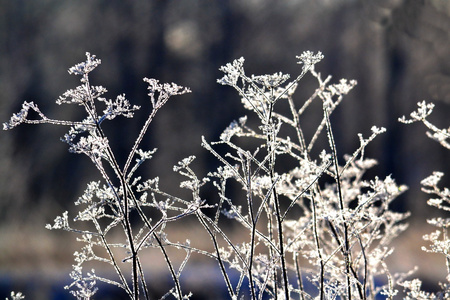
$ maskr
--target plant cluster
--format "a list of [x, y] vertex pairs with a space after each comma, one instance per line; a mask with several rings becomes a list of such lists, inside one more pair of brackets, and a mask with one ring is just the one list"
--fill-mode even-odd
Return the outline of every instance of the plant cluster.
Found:
[[[182, 272], [193, 253], [216, 261], [230, 299], [374, 299], [380, 295], [392, 299], [402, 285], [411, 299], [435, 299], [442, 296], [421, 292], [419, 280], [406, 281], [406, 275], [390, 273], [385, 259], [392, 253], [391, 241], [406, 229], [405, 219], [409, 214], [393, 212], [390, 208], [391, 202], [408, 188], [396, 184], [392, 177], [367, 179], [364, 172], [376, 165], [376, 160], [365, 157], [365, 148], [384, 128], [373, 127], [368, 137], [358, 134], [360, 145], [351, 155], [338, 155], [330, 116], [357, 82], [343, 79], [331, 84], [331, 76], [324, 78], [314, 68], [324, 55], [307, 51], [297, 57], [300, 68], [299, 75], [292, 80], [288, 74], [246, 75], [243, 57], [220, 68], [224, 75], [217, 83], [233, 87], [238, 92], [243, 105], [252, 114], [233, 121], [214, 143], [202, 138], [202, 147], [217, 159], [221, 166], [200, 178], [191, 167], [195, 156], [183, 159], [172, 169], [186, 178], [179, 186], [190, 191], [190, 199], [181, 198], [161, 189], [158, 177], [144, 180], [136, 172], [143, 163], [152, 158], [156, 150], [141, 149], [141, 144], [155, 115], [170, 97], [191, 92], [188, 88], [147, 78], [151, 110], [123, 165], [119, 164], [102, 124], [121, 116], [131, 119], [139, 107], [131, 105], [123, 94], [112, 100], [104, 98], [105, 87], [91, 85], [89, 74], [102, 62], [93, 55], [86, 53], [87, 60], [69, 69], [69, 73], [81, 76], [81, 86], [67, 91], [57, 100], [57, 104], [74, 104], [83, 107], [87, 115], [81, 122], [50, 119], [32, 102], [24, 102], [22, 109], [3, 125], [6, 130], [23, 123], [36, 124], [48, 123], [70, 127], [62, 139], [69, 145], [69, 152], [86, 154], [100, 173], [102, 179], [88, 183], [84, 193], [75, 203], [80, 209], [74, 216], [65, 211], [47, 229], [60, 229], [76, 233], [83, 246], [75, 254], [75, 262], [71, 276], [73, 282], [66, 287], [78, 299], [92, 299], [97, 291], [96, 283], [100, 281], [122, 288], [131, 299], [150, 299], [152, 287], [146, 276], [146, 269], [142, 256], [151, 251], [161, 251], [174, 284], [161, 298], [189, 299], [192, 295], [181, 283]], [[169, 223], [182, 223], [186, 216], [194, 216], [210, 238], [213, 250], [203, 249], [190, 242], [189, 237], [183, 242], [173, 242], [165, 229]], [[448, 270], [450, 266], [448, 231], [449, 220], [436, 218], [429, 221], [441, 230], [426, 237], [432, 244], [428, 251], [445, 254]], [[423, 181], [425, 192], [438, 195], [428, 203], [446, 211], [450, 210], [450, 191], [436, 187], [442, 173], [435, 173]], [[432, 109], [431, 105], [422, 103], [406, 122], [421, 121], [433, 132], [431, 136], [449, 149], [449, 130], [439, 130], [426, 120]], [[318, 84], [313, 94], [302, 102], [293, 98], [302, 78], [307, 75], [315, 78]], [[317, 101], [322, 107], [315, 130], [311, 132], [305, 130], [304, 117]], [[117, 275], [106, 277], [96, 274], [94, 269], [85, 271], [93, 263], [108, 264]], [[217, 199], [202, 199], [202, 188], [211, 184], [217, 191]], [[186, 252], [180, 265], [174, 263], [169, 254], [171, 247]], [[247, 235], [231, 235], [224, 228], [232, 223]], [[449, 297], [449, 285], [444, 283], [442, 297]], [[29, 118], [29, 111], [37, 113], [38, 118]], [[121, 232], [122, 240], [116, 241], [117, 232]], [[327, 147], [319, 148], [321, 139]], [[240, 186], [240, 194], [232, 189]]]
[[[422, 282], [418, 279], [409, 280], [401, 283], [407, 292], [407, 299], [450, 299], [450, 240], [449, 238], [450, 218], [437, 217], [426, 220], [429, 224], [437, 228], [434, 232], [424, 236], [423, 239], [430, 242], [429, 248], [422, 247], [423, 252], [436, 253], [444, 256], [446, 265], [447, 275], [445, 283], [440, 283], [441, 291], [434, 293], [426, 292], [421, 289]], [[438, 142], [444, 147], [450, 150], [450, 127], [447, 129], [440, 129], [426, 119], [430, 116], [434, 108], [434, 104], [423, 101], [418, 103], [418, 109], [410, 114], [410, 120], [404, 116], [398, 120], [406, 124], [410, 124], [416, 122], [421, 122], [430, 130], [426, 133], [428, 137]], [[427, 201], [428, 205], [438, 208], [444, 213], [450, 211], [450, 190], [447, 188], [441, 188], [438, 186], [439, 182], [444, 175], [442, 172], [435, 171], [429, 176], [421, 181], [423, 187], [422, 191], [436, 198], [431, 198]]]

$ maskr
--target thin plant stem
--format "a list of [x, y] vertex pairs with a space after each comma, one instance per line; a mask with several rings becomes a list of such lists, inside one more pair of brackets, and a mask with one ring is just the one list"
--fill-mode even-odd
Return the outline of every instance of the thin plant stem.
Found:
[[316, 248], [318, 260], [320, 265], [319, 272], [319, 296], [320, 300], [323, 300], [325, 296], [324, 278], [325, 266], [322, 254], [318, 229], [317, 210], [315, 197], [313, 195], [311, 202], [312, 209], [313, 225], [313, 232], [314, 240]]
[[[279, 197], [275, 187], [274, 186], [271, 193], [274, 202], [273, 202], [275, 209], [275, 214], [277, 225], [277, 229], [279, 248], [281, 264], [281, 268], [285, 297], [286, 300], [290, 299], [289, 292], [289, 286], [287, 270], [286, 265], [284, 245], [283, 228], [282, 217], [280, 209]], [[270, 154], [269, 165], [270, 179], [272, 186], [275, 181], [275, 152], [272, 152], [273, 148], [274, 137], [275, 133], [270, 133], [270, 131], [267, 135], [267, 139], [266, 143], [268, 151]], [[273, 106], [274, 102], [271, 102], [270, 105], [269, 114], [267, 123], [270, 124], [271, 122], [271, 114], [273, 110]]]
[[295, 268], [297, 277], [298, 290], [299, 289], [300, 300], [304, 300], [304, 295], [305, 291], [304, 290], [303, 281], [300, 263], [299, 261], [298, 254], [299, 253], [295, 252], [294, 251], [293, 258], [295, 264]]
[[335, 180], [337, 185], [337, 189], [340, 209], [343, 226], [344, 236], [344, 254], [346, 267], [347, 279], [347, 287], [348, 299], [351, 300], [352, 299], [351, 286], [351, 280], [350, 275], [351, 263], [350, 259], [349, 246], [348, 227], [344, 213], [344, 209], [345, 209], [343, 200], [339, 167], [337, 157], [337, 153], [336, 146], [331, 126], [328, 110], [328, 105], [324, 102], [324, 118], [326, 122], [327, 132], [328, 138], [332, 153], [334, 168], [335, 166]]
[[248, 267], [249, 280], [252, 300], [256, 300], [256, 293], [255, 289], [253, 276], [252, 272], [255, 247], [255, 240], [257, 220], [254, 215], [253, 201], [252, 194], [253, 193], [252, 188], [252, 183], [251, 176], [250, 161], [248, 158], [245, 165], [246, 165], [245, 171], [247, 179], [247, 187], [246, 185], [248, 207], [251, 223], [251, 234], [250, 249]]
[[202, 213], [198, 211], [197, 216], [198, 218], [210, 236], [213, 242], [215, 251], [216, 251], [216, 257], [221, 271], [225, 281], [228, 291], [229, 294], [232, 299], [236, 297], [236, 296], [233, 289], [227, 272], [220, 253], [219, 247], [216, 236], [209, 228], [205, 221]]
[[172, 264], [168, 255], [160, 239], [155, 232], [154, 234], [153, 232], [153, 236], [157, 242], [161, 251], [162, 252], [167, 265], [171, 274], [172, 278], [174, 282], [178, 297], [179, 300], [182, 300], [182, 294], [179, 280], [176, 274]]

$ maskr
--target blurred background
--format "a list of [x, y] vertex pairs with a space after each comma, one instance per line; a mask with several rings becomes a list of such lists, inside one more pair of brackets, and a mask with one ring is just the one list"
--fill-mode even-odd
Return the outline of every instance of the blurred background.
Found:
[[[218, 85], [215, 80], [223, 76], [218, 67], [244, 55], [245, 67], [248, 74], [263, 74], [281, 71], [296, 76], [301, 71], [294, 58], [305, 50], [322, 51], [326, 58], [315, 68], [324, 75], [332, 74], [334, 83], [341, 78], [356, 79], [358, 84], [333, 115], [338, 152], [351, 154], [359, 145], [357, 132], [369, 136], [372, 125], [387, 127], [388, 131], [373, 142], [366, 150], [366, 155], [380, 161], [370, 175], [384, 177], [391, 173], [398, 183], [407, 185], [411, 188], [396, 201], [395, 210], [412, 212], [410, 229], [395, 243], [396, 251], [391, 260], [393, 271], [407, 271], [420, 264], [419, 276], [430, 291], [437, 288], [436, 282], [445, 280], [445, 263], [442, 257], [421, 252], [422, 235], [433, 230], [424, 220], [438, 212], [426, 205], [426, 196], [420, 190], [420, 181], [434, 170], [446, 172], [443, 185], [450, 186], [450, 152], [425, 136], [425, 126], [399, 124], [396, 119], [415, 110], [417, 102], [425, 99], [434, 102], [437, 107], [431, 119], [440, 128], [450, 126], [450, 0], [280, 0], [245, 0], [126, 1], [116, 0], [68, 1], [50, 0], [22, 1], [0, 0], [0, 122], [6, 122], [12, 113], [19, 111], [23, 101], [34, 101], [49, 118], [77, 120], [84, 116], [76, 106], [58, 106], [54, 102], [63, 92], [78, 85], [78, 78], [67, 73], [69, 67], [84, 60], [86, 50], [97, 55], [103, 63], [91, 76], [93, 84], [106, 86], [109, 99], [123, 92], [132, 103], [143, 107], [133, 120], [118, 120], [107, 128], [118, 154], [126, 156], [150, 108], [143, 76], [190, 87], [193, 93], [172, 98], [158, 114], [143, 145], [160, 150], [146, 166], [147, 177], [159, 176], [167, 189], [177, 189], [179, 180], [173, 176], [172, 166], [185, 157], [196, 154], [195, 168], [201, 175], [214, 167], [213, 158], [200, 147], [201, 135], [213, 142], [230, 122], [247, 113], [241, 108], [239, 95], [231, 88]], [[45, 125], [37, 126], [23, 125], [13, 130], [0, 132], [0, 299], [4, 299], [12, 289], [26, 292], [27, 299], [64, 299], [70, 295], [61, 288], [67, 282], [76, 246], [70, 233], [45, 231], [44, 225], [72, 206], [89, 181], [100, 179], [87, 157], [68, 153], [66, 144], [58, 141], [68, 128]], [[296, 98], [301, 102], [311, 94], [314, 81], [305, 79], [305, 89], [300, 85]]]

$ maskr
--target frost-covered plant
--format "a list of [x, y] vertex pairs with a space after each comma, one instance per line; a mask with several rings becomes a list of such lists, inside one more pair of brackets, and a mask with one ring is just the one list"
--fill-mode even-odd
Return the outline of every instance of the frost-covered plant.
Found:
[[[89, 223], [90, 227], [82, 226], [80, 230], [72, 225], [67, 211], [55, 219], [54, 224], [45, 226], [49, 229], [62, 229], [80, 234], [78, 240], [85, 244], [80, 251], [75, 252], [75, 264], [70, 275], [74, 282], [68, 287], [77, 299], [91, 299], [97, 290], [95, 281], [102, 281], [123, 288], [132, 299], [139, 299], [140, 292], [148, 299], [148, 290], [140, 255], [143, 248], [156, 247], [161, 250], [171, 271], [177, 288], [171, 291], [182, 299], [178, 277], [168, 257], [165, 246], [164, 224], [192, 213], [201, 206], [192, 207], [189, 203], [158, 203], [151, 199], [147, 202], [147, 194], [137, 192], [137, 185], [140, 179], [134, 176], [136, 170], [145, 161], [151, 158], [155, 150], [145, 151], [138, 148], [146, 132], [155, 115], [171, 96], [189, 93], [189, 89], [173, 84], [162, 84], [154, 79], [143, 79], [147, 82], [152, 110], [136, 139], [124, 165], [120, 167], [102, 126], [104, 121], [108, 121], [120, 116], [131, 118], [139, 107], [131, 105], [124, 95], [119, 95], [114, 101], [101, 97], [107, 91], [104, 87], [90, 85], [89, 74], [102, 62], [93, 55], [86, 53], [87, 60], [69, 69], [69, 73], [81, 76], [81, 85], [64, 93], [56, 102], [60, 104], [75, 104], [83, 107], [87, 117], [81, 121], [65, 121], [50, 119], [41, 112], [37, 105], [32, 102], [24, 102], [21, 111], [13, 115], [10, 121], [3, 125], [4, 129], [10, 129], [22, 123], [37, 124], [46, 123], [69, 126], [69, 132], [61, 139], [68, 144], [70, 152], [85, 154], [90, 158], [102, 176], [102, 180], [89, 183], [84, 193], [75, 203], [81, 208], [73, 220], [77, 222]], [[101, 277], [93, 270], [86, 273], [82, 269], [86, 263], [95, 261], [110, 264], [117, 274], [115, 279]], [[142, 210], [146, 207], [153, 207], [160, 211], [161, 218], [155, 222]], [[110, 240], [118, 229], [124, 233], [124, 240], [119, 243]], [[28, 114], [31, 109], [38, 114], [39, 119], [29, 119]], [[132, 217], [140, 221], [139, 225], [132, 226], [130, 221]], [[99, 112], [98, 107], [102, 103], [105, 109]], [[131, 276], [126, 267], [131, 264]], [[173, 215], [168, 214], [175, 211]]]
[[[421, 286], [422, 282], [418, 279], [415, 279], [401, 283], [407, 292], [407, 299], [450, 299], [450, 230], [450, 218], [436, 217], [427, 220], [429, 224], [438, 228], [433, 232], [424, 236], [423, 239], [430, 242], [429, 248], [422, 246], [422, 250], [426, 252], [444, 255], [447, 272], [446, 283], [440, 283], [441, 291], [434, 293], [422, 291]], [[434, 104], [423, 101], [418, 103], [418, 109], [410, 114], [410, 120], [404, 116], [398, 120], [406, 124], [410, 124], [416, 122], [421, 122], [432, 132], [426, 132], [427, 136], [441, 144], [445, 148], [450, 149], [450, 127], [447, 129], [440, 129], [426, 119], [430, 116], [434, 108]], [[442, 189], [438, 186], [441, 179], [444, 175], [442, 172], [435, 171], [429, 176], [421, 181], [423, 192], [435, 196], [427, 201], [428, 205], [435, 207], [441, 210], [445, 213], [450, 211], [450, 190], [447, 188]]]
[[[84, 223], [76, 228], [69, 219], [69, 211], [57, 217], [49, 229], [61, 229], [77, 233], [84, 246], [76, 253], [72, 275], [73, 283], [67, 287], [77, 299], [91, 299], [97, 290], [96, 282], [101, 281], [124, 289], [131, 299], [150, 298], [150, 281], [146, 280], [141, 254], [153, 248], [161, 250], [175, 285], [162, 297], [189, 298], [192, 293], [183, 293], [180, 281], [181, 273], [193, 252], [216, 260], [231, 299], [373, 299], [378, 295], [395, 296], [397, 278], [389, 272], [385, 260], [391, 253], [390, 242], [407, 227], [403, 222], [407, 215], [390, 211], [390, 203], [407, 188], [399, 185], [390, 177], [367, 180], [363, 174], [377, 162], [364, 156], [366, 146], [386, 129], [373, 127], [367, 139], [359, 134], [360, 146], [350, 155], [338, 156], [330, 116], [357, 82], [344, 80], [331, 84], [331, 75], [324, 79], [314, 67], [324, 56], [307, 51], [297, 57], [301, 68], [298, 76], [292, 80], [288, 74], [276, 73], [271, 75], [247, 76], [244, 70], [244, 58], [238, 59], [220, 68], [225, 74], [217, 83], [233, 87], [240, 96], [244, 107], [254, 113], [232, 122], [224, 131], [217, 142], [209, 142], [202, 137], [202, 146], [220, 162], [220, 166], [200, 179], [191, 168], [195, 156], [182, 159], [173, 169], [187, 178], [179, 186], [191, 191], [191, 199], [182, 199], [160, 189], [158, 177], [144, 181], [135, 174], [136, 170], [156, 153], [139, 147], [156, 113], [171, 96], [187, 93], [189, 89], [173, 84], [160, 84], [156, 79], [144, 79], [149, 85], [150, 102], [152, 109], [123, 166], [119, 165], [102, 126], [103, 122], [119, 116], [130, 118], [139, 107], [131, 105], [123, 94], [112, 100], [101, 97], [107, 90], [100, 86], [90, 86], [89, 75], [101, 62], [88, 52], [86, 61], [69, 69], [70, 74], [81, 75], [81, 86], [65, 93], [57, 100], [57, 104], [77, 104], [85, 109], [87, 116], [83, 121], [64, 121], [47, 118], [33, 102], [25, 102], [20, 112], [13, 115], [9, 122], [4, 124], [4, 129], [10, 129], [22, 123], [66, 125], [71, 129], [61, 140], [69, 144], [70, 152], [87, 154], [103, 178], [88, 184], [84, 194], [74, 203], [82, 208], [72, 220]], [[201, 249], [187, 240], [183, 242], [170, 242], [165, 229], [168, 222], [182, 222], [187, 215], [194, 215], [210, 237], [213, 250]], [[303, 102], [293, 97], [302, 78], [309, 74], [317, 80], [318, 86], [312, 96]], [[94, 270], [85, 272], [83, 267], [94, 262], [110, 265], [116, 274], [116, 278], [107, 278], [96, 274]], [[316, 128], [311, 132], [304, 129], [304, 115], [314, 112], [312, 108], [314, 102], [320, 102], [321, 109]], [[187, 254], [177, 270], [172, 262], [167, 251], [168, 246], [183, 249]], [[217, 190], [218, 199], [201, 199], [201, 189], [211, 183]], [[229, 223], [234, 223], [247, 235], [238, 235], [225, 230]], [[32, 109], [40, 118], [30, 120], [28, 113]], [[122, 232], [123, 241], [115, 240], [118, 231]], [[231, 190], [236, 184], [242, 188], [241, 193]], [[320, 140], [325, 141], [325, 149], [319, 149]], [[99, 103], [106, 108], [98, 112]]]
[[[385, 129], [374, 127], [368, 139], [359, 134], [360, 146], [352, 155], [344, 156], [343, 165], [339, 161], [331, 125], [330, 116], [347, 93], [352, 89], [356, 82], [343, 79], [330, 85], [331, 77], [323, 79], [313, 66], [323, 58], [321, 53], [314, 54], [308, 51], [297, 57], [302, 66], [300, 75], [290, 82], [289, 75], [278, 73], [272, 75], [250, 76], [245, 75], [243, 57], [220, 68], [226, 74], [217, 82], [233, 87], [240, 95], [245, 108], [256, 114], [259, 125], [256, 130], [247, 125], [247, 116], [232, 122], [221, 135], [219, 142], [209, 143], [203, 138], [203, 146], [223, 164], [215, 171], [208, 174], [209, 178], [217, 188], [220, 198], [214, 219], [202, 215], [200, 220], [210, 234], [216, 249], [215, 257], [220, 264], [231, 299], [243, 294], [242, 285], [247, 278], [250, 299], [262, 299], [266, 297], [273, 299], [312, 299], [316, 294], [319, 299], [353, 298], [362, 299], [372, 299], [378, 294], [395, 295], [394, 282], [385, 264], [385, 259], [391, 252], [389, 242], [406, 228], [401, 222], [407, 215], [389, 211], [389, 203], [406, 188], [395, 184], [391, 178], [367, 180], [363, 179], [364, 172], [377, 162], [364, 157], [364, 148]], [[309, 141], [303, 129], [302, 118], [313, 101], [322, 101], [323, 111], [319, 124]], [[294, 93], [299, 86], [299, 82], [308, 72], [316, 78], [319, 86], [311, 97], [299, 105], [294, 102]], [[248, 239], [233, 242], [220, 228], [230, 220], [238, 222], [249, 235]], [[244, 190], [243, 201], [228, 198], [227, 189], [230, 181], [236, 181]], [[239, 273], [239, 281], [233, 286], [230, 282], [227, 269], [222, 266], [224, 262]], [[314, 147], [321, 136], [328, 140], [329, 148], [313, 152]], [[240, 146], [242, 139], [254, 139], [258, 146], [250, 150]], [[214, 149], [220, 145], [226, 145], [230, 150], [224, 156]], [[288, 170], [279, 169], [279, 160], [290, 161]], [[276, 109], [283, 104], [288, 107], [289, 115], [281, 114]], [[306, 291], [304, 281], [308, 281], [316, 287]], [[386, 285], [379, 285], [374, 282], [385, 276]], [[293, 130], [294, 134], [284, 135], [286, 128]], [[219, 247], [219, 239], [225, 240], [225, 247]]]

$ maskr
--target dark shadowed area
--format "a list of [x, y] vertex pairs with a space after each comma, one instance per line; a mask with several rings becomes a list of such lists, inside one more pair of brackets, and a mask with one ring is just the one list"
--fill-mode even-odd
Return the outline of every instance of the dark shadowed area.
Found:
[[[296, 76], [302, 71], [294, 58], [305, 50], [322, 51], [325, 57], [315, 68], [325, 76], [331, 74], [335, 83], [341, 78], [356, 79], [358, 84], [333, 115], [332, 120], [339, 154], [352, 153], [359, 145], [358, 132], [368, 136], [373, 125], [386, 127], [387, 131], [367, 148], [365, 156], [377, 159], [379, 163], [367, 177], [392, 175], [398, 183], [408, 185], [410, 189], [397, 200], [394, 210], [411, 212], [411, 225], [404, 236], [398, 240], [392, 260], [394, 270], [406, 272], [420, 263], [422, 270], [417, 274], [426, 282], [431, 281], [429, 289], [435, 289], [437, 281], [445, 279], [445, 263], [443, 259], [421, 251], [422, 235], [434, 229], [426, 224], [426, 218], [437, 213], [426, 205], [427, 196], [420, 191], [420, 181], [434, 170], [445, 172], [442, 184], [450, 187], [450, 152], [428, 138], [423, 125], [403, 125], [396, 120], [416, 109], [416, 103], [425, 99], [437, 104], [431, 120], [441, 129], [450, 125], [450, 2], [446, 0], [333, 0], [251, 0], [123, 1], [119, 0], [67, 1], [50, 0], [20, 1], [0, 0], [0, 121], [5, 123], [14, 112], [20, 111], [22, 101], [35, 101], [46, 115], [57, 119], [78, 120], [84, 114], [74, 106], [56, 105], [55, 100], [68, 89], [78, 86], [78, 78], [67, 73], [68, 67], [85, 60], [86, 50], [96, 55], [103, 63], [91, 75], [91, 81], [108, 89], [107, 98], [124, 93], [131, 103], [142, 106], [134, 119], [118, 119], [105, 127], [122, 165], [150, 109], [144, 77], [155, 78], [163, 82], [173, 82], [191, 89], [192, 93], [171, 98], [158, 114], [142, 146], [159, 150], [145, 167], [142, 176], [148, 178], [159, 176], [163, 188], [182, 194], [180, 179], [171, 167], [189, 154], [198, 157], [192, 167], [201, 175], [217, 167], [215, 159], [200, 146], [202, 136], [214, 142], [229, 123], [248, 113], [242, 108], [239, 95], [231, 88], [217, 84], [216, 80], [223, 76], [218, 67], [244, 56], [247, 74], [271, 74], [279, 71]], [[66, 210], [70, 210], [88, 182], [101, 179], [87, 157], [68, 153], [66, 144], [59, 141], [67, 129], [48, 125], [23, 125], [11, 131], [0, 131], [0, 299], [5, 299], [11, 290], [23, 291], [29, 299], [73, 299], [62, 287], [68, 283], [76, 245], [72, 234], [45, 230], [44, 226]], [[219, 281], [206, 264], [190, 271], [195, 275], [186, 276], [198, 290], [193, 290], [196, 299], [219, 299], [227, 290], [204, 288], [204, 281], [194, 277], [212, 278], [207, 284], [212, 285]], [[316, 86], [311, 77], [300, 82], [296, 95], [299, 102], [308, 98]], [[105, 292], [95, 299], [119, 299], [114, 288], [105, 286]], [[171, 279], [154, 272], [155, 286], [163, 285]], [[204, 198], [216, 197], [212, 191], [205, 190]], [[211, 289], [218, 293], [211, 298]], [[307, 116], [314, 120], [322, 116]]]

